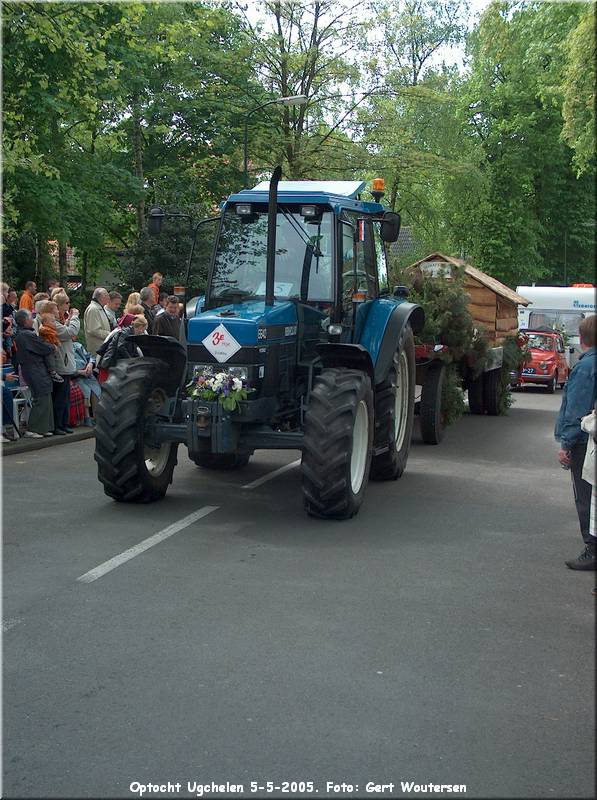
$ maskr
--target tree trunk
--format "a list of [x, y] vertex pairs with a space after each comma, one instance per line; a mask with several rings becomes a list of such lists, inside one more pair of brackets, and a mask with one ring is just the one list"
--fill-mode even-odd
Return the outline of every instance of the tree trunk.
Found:
[[67, 246], [65, 242], [59, 240], [58, 245], [58, 252], [59, 274], [59, 285], [63, 287], [63, 282], [66, 275], [67, 269]]
[[[134, 172], [140, 183], [144, 190], [143, 155], [143, 138], [141, 124], [141, 112], [138, 95], [134, 95], [132, 102], [132, 119], [133, 141]], [[136, 204], [136, 216], [138, 233], [142, 234], [145, 227], [145, 201], [143, 195]]]
[[45, 284], [45, 263], [47, 252], [47, 243], [44, 238], [38, 234], [36, 238], [36, 281], [41, 291]]
[[85, 251], [82, 256], [81, 280], [82, 284], [82, 290], [85, 291], [87, 287], [88, 262], [88, 255]]

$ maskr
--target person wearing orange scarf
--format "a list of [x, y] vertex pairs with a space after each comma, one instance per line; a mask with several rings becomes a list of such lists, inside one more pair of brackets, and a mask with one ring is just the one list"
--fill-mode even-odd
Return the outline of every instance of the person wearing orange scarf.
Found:
[[[55, 315], [50, 311], [40, 314], [41, 323], [38, 329], [38, 334], [40, 338], [49, 344], [54, 345], [57, 349], [61, 344], [55, 326]], [[63, 383], [64, 379], [53, 369], [49, 366], [46, 359], [46, 364], [48, 367], [48, 371], [53, 381], [57, 383]]]

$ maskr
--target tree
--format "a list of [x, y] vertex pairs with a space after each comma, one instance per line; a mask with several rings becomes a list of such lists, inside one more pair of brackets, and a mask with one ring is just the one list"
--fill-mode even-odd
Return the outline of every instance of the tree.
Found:
[[579, 176], [585, 173], [595, 173], [595, 80], [596, 58], [595, 19], [595, 4], [587, 3], [584, 7], [577, 25], [567, 36], [563, 48], [567, 55], [564, 78], [562, 89], [564, 97], [562, 110], [564, 122], [562, 134], [564, 139], [574, 151], [573, 162]]
[[251, 154], [258, 168], [281, 164], [288, 178], [327, 177], [344, 168], [349, 157], [350, 142], [343, 128], [358, 100], [356, 89], [359, 73], [355, 62], [356, 46], [366, 23], [357, 19], [355, 12], [361, 3], [345, 0], [316, 0], [312, 3], [301, 4], [288, 0], [262, 0], [260, 7], [266, 17], [255, 24], [245, 17], [246, 24], [255, 42], [254, 57], [258, 75], [270, 97], [305, 95], [309, 98], [307, 105], [295, 107], [272, 107], [259, 119], [253, 118], [251, 124]]
[[462, 197], [463, 213], [456, 220], [455, 238], [467, 242], [467, 254], [478, 266], [511, 285], [543, 279], [548, 282], [560, 282], [564, 279], [563, 259], [566, 239], [574, 243], [576, 261], [566, 277], [582, 281], [592, 268], [594, 252], [590, 233], [579, 225], [579, 217], [593, 218], [594, 198], [590, 180], [577, 180], [572, 165], [572, 152], [562, 141], [561, 86], [564, 52], [554, 43], [562, 42], [577, 23], [579, 8], [574, 4], [531, 4], [521, 7], [495, 3], [483, 14], [478, 28], [469, 38], [470, 75], [463, 92], [469, 136], [479, 144], [479, 168], [483, 174], [483, 196], [474, 198]]

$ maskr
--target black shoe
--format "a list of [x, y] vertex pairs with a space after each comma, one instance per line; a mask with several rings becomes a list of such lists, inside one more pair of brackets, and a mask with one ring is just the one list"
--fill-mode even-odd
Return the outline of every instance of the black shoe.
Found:
[[63, 430], [68, 434], [74, 433], [75, 432], [73, 428], [68, 427], [64, 427]]
[[53, 431], [54, 435], [62, 436], [67, 434], [67, 431], [62, 429], [56, 429]]
[[597, 563], [595, 545], [587, 544], [584, 551], [574, 560], [569, 560], [564, 563], [571, 569], [580, 570], [597, 570]]

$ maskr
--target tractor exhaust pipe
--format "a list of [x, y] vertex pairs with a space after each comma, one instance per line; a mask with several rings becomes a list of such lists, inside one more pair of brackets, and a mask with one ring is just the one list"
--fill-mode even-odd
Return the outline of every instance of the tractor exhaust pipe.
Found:
[[266, 284], [265, 305], [274, 306], [275, 270], [276, 234], [277, 212], [277, 189], [282, 170], [278, 165], [274, 170], [270, 182], [268, 202], [268, 230], [266, 264]]

